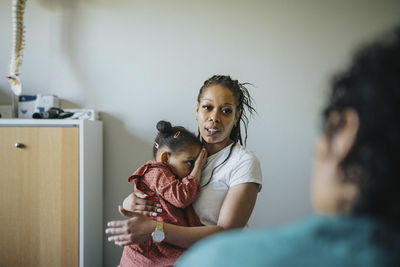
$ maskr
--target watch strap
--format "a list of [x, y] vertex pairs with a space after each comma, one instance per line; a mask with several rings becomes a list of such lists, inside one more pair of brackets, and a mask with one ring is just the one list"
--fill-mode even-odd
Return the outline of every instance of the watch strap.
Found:
[[157, 230], [165, 232], [164, 231], [163, 226], [163, 222], [157, 221], [156, 220], [156, 225], [155, 232]]

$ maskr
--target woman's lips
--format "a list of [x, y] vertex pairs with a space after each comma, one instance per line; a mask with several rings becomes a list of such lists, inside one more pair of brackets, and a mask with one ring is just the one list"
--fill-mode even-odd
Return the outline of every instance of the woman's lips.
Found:
[[213, 135], [218, 133], [219, 132], [221, 131], [217, 128], [205, 128], [206, 131], [208, 135]]

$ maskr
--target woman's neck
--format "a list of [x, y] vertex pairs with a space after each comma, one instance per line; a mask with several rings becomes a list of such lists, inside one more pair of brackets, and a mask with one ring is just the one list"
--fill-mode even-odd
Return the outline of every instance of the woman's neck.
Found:
[[205, 143], [205, 148], [207, 149], [208, 155], [209, 156], [210, 156], [220, 151], [226, 147], [233, 143], [234, 142], [230, 139], [227, 139], [227, 140], [217, 143]]

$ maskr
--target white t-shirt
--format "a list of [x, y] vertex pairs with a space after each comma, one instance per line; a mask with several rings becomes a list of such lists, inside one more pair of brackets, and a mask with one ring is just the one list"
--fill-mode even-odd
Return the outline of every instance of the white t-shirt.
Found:
[[220, 210], [227, 192], [230, 187], [243, 183], [253, 182], [259, 184], [261, 191], [262, 177], [260, 164], [258, 159], [253, 153], [237, 143], [236, 143], [228, 160], [217, 168], [228, 156], [230, 151], [231, 145], [216, 153], [208, 157], [206, 165], [202, 172], [200, 184], [203, 186], [209, 181], [213, 170], [215, 167], [210, 183], [202, 188], [198, 198], [193, 202], [193, 206], [202, 223], [205, 225], [217, 225]]

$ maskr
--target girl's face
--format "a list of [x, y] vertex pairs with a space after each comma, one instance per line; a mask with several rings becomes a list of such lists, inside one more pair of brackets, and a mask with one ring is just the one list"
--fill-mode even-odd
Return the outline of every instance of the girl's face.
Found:
[[213, 85], [204, 89], [196, 109], [196, 117], [198, 121], [199, 130], [202, 137], [206, 144], [207, 149], [210, 155], [215, 153], [222, 149], [231, 143], [230, 135], [233, 127], [238, 121], [240, 113], [238, 112], [234, 95], [228, 88], [220, 85]]
[[200, 152], [201, 148], [199, 145], [192, 145], [188, 147], [188, 148], [181, 152], [169, 153], [168, 162], [168, 163], [172, 168], [174, 172], [177, 176], [180, 180], [181, 179], [189, 175], [193, 168], [194, 167], [194, 163], [196, 159]]

